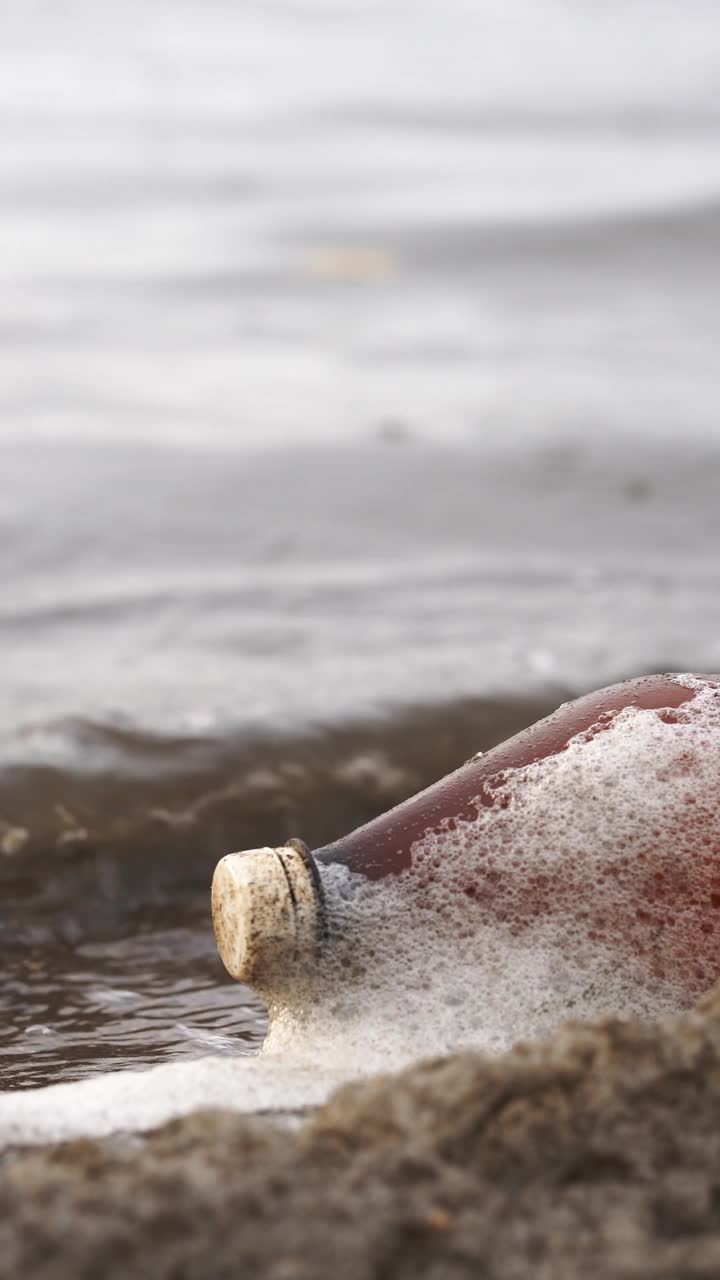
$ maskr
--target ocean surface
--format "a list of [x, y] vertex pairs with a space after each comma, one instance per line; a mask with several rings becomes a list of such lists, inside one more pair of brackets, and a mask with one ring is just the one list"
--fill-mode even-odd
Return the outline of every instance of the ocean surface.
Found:
[[720, 13], [713, 3], [462, 3], [153, 0], [153, 4], [4, 2], [0, 16], [0, 945], [0, 1089], [11, 1090], [206, 1055], [254, 1055], [268, 1025], [259, 999], [225, 978], [209, 928], [209, 882], [215, 860], [229, 849], [301, 836], [315, 845], [330, 840], [576, 693], [643, 670], [720, 670], [720, 386], [716, 350], [720, 321]]

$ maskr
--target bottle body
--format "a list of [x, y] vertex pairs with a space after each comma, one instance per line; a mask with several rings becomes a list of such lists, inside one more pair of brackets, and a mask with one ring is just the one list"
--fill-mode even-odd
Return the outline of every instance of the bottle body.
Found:
[[[258, 853], [231, 855], [217, 867], [216, 935], [223, 959], [233, 975], [261, 987], [267, 973], [301, 965], [326, 964], [332, 947], [344, 945], [353, 964], [372, 934], [367, 954], [386, 952], [400, 916], [405, 915], [439, 953], [473, 936], [498, 930], [540, 950], [559, 947], [583, 956], [583, 973], [592, 973], [594, 949], [604, 949], [606, 972], [612, 974], [614, 954], [633, 957], [651, 983], [682, 973], [685, 991], [696, 996], [720, 974], [715, 918], [720, 921], [720, 802], [715, 781], [720, 773], [720, 684], [717, 676], [643, 676], [563, 705], [556, 713], [459, 769], [396, 808], [312, 855], [298, 842], [261, 853], [265, 864], [275, 868], [275, 888], [269, 897], [257, 875], [247, 891]], [[245, 938], [255, 933], [253, 945], [244, 950], [227, 942], [240, 915]]]
[[609, 726], [616, 714], [628, 707], [671, 711], [693, 698], [693, 690], [664, 675], [653, 675], [623, 682], [592, 693], [561, 706], [556, 712], [487, 752], [472, 758], [457, 770], [388, 812], [314, 854], [318, 864], [341, 863], [372, 880], [405, 871], [411, 865], [413, 844], [434, 830], [445, 830], [450, 822], [460, 822], [475, 813], [478, 803], [491, 808], [496, 802], [496, 790], [503, 774], [508, 770], [517, 770], [563, 751], [576, 735]]

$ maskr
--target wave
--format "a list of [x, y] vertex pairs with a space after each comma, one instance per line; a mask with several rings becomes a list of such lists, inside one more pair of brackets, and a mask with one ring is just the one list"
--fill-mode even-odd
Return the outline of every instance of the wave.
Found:
[[485, 749], [553, 710], [572, 691], [558, 690], [539, 697], [470, 699], [401, 709], [391, 715], [293, 733], [197, 738], [158, 735], [104, 723], [66, 721], [62, 733], [72, 742], [77, 765], [28, 764], [0, 771], [0, 929], [6, 942], [25, 938], [31, 917], [43, 937], [47, 930], [68, 928], [88, 934], [122, 927], [130, 914], [149, 905], [205, 899], [216, 859], [233, 849], [280, 843], [296, 834], [316, 848], [372, 818], [462, 763], [470, 754]]

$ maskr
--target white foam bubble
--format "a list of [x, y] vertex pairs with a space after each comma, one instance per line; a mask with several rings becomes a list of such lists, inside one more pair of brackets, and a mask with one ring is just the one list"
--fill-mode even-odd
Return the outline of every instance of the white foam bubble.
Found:
[[199, 1108], [225, 1108], [247, 1113], [270, 1112], [282, 1115], [321, 1104], [343, 1077], [328, 1069], [323, 1072], [298, 1064], [292, 1066], [257, 1058], [235, 1059], [209, 1057], [195, 1061], [168, 1063], [143, 1071], [122, 1071], [86, 1080], [0, 1094], [0, 1147], [70, 1140], [85, 1135], [99, 1137], [122, 1131], [142, 1132]]

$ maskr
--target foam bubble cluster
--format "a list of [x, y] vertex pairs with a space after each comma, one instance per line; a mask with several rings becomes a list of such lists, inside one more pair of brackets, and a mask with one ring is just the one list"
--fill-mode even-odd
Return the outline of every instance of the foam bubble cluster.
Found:
[[425, 833], [411, 848], [411, 868], [373, 883], [337, 864], [321, 868], [333, 935], [321, 962], [306, 975], [290, 975], [284, 988], [266, 992], [273, 1018], [266, 1052], [322, 1052], [325, 1061], [369, 1071], [468, 1045], [500, 1051], [518, 1039], [545, 1034], [569, 1017], [587, 1018], [615, 1011], [651, 1019], [689, 1006], [720, 974], [720, 690], [702, 679], [682, 676], [677, 681], [696, 690], [692, 699], [669, 712], [628, 707], [572, 740], [563, 752], [500, 776], [488, 802]]

